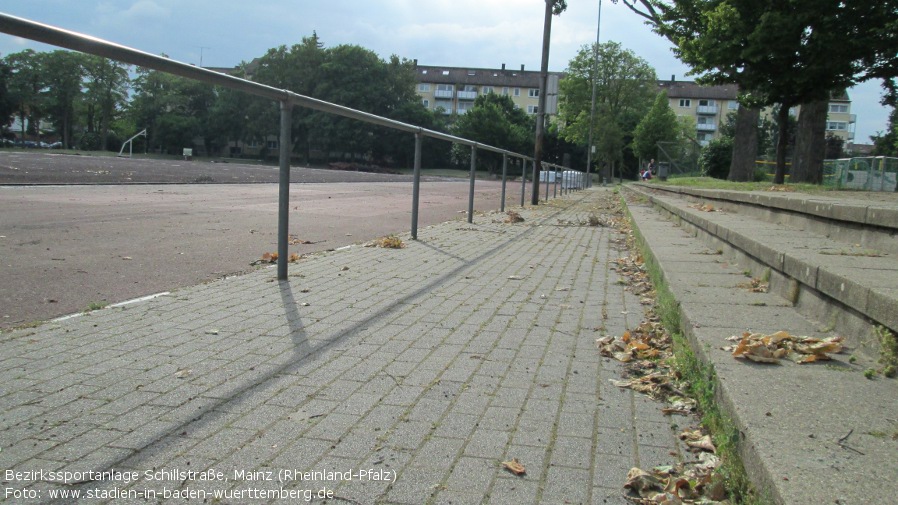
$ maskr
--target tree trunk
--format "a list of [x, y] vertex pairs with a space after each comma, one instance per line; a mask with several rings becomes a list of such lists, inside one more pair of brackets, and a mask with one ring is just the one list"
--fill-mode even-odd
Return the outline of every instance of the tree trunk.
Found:
[[788, 146], [789, 126], [789, 112], [790, 104], [786, 103], [781, 103], [778, 115], [778, 122], [779, 134], [776, 152], [776, 170], [774, 179], [774, 183], [779, 185], [784, 184], [785, 176], [786, 151]]
[[790, 178], [790, 182], [801, 182], [817, 184], [822, 183], [823, 165], [826, 148], [825, 128], [828, 110], [828, 101], [822, 100], [802, 105], [796, 133], [796, 142]]
[[728, 180], [744, 182], [753, 180], [758, 147], [758, 124], [760, 116], [760, 108], [748, 108], [740, 106], [737, 112], [732, 158]]

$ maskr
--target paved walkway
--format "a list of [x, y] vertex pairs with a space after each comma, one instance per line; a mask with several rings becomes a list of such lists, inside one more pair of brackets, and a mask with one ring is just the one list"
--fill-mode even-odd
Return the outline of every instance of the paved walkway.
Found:
[[[185, 289], [166, 296], [0, 335], [0, 467], [4, 500], [13, 503], [53, 503], [51, 492], [81, 492], [82, 502], [136, 503], [155, 502], [225, 503], [508, 503], [625, 503], [620, 491], [629, 467], [676, 463], [682, 454], [670, 423], [685, 421], [663, 417], [656, 403], [607, 382], [620, 376], [620, 365], [599, 356], [594, 340], [603, 334], [619, 335], [642, 320], [643, 308], [611, 268], [621, 236], [613, 229], [581, 225], [592, 211], [598, 215], [609, 192], [598, 187], [522, 212], [524, 223], [504, 224], [504, 214], [477, 215], [474, 224], [451, 222], [419, 230], [419, 241], [407, 240], [405, 249], [355, 247], [306, 258], [291, 267], [289, 281], [277, 282], [274, 268]], [[500, 466], [514, 457], [526, 467], [526, 476], [517, 477]]]

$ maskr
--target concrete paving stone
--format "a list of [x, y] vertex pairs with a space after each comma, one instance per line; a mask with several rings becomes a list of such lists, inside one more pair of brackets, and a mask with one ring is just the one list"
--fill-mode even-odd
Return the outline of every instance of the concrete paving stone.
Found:
[[461, 455], [465, 442], [461, 439], [430, 436], [423, 443], [412, 460], [409, 466], [434, 469], [435, 472], [441, 472], [446, 476], [453, 466], [457, 458]]
[[482, 499], [488, 492], [497, 468], [495, 459], [487, 459], [464, 456], [458, 459], [444, 484], [447, 493], [454, 491], [460, 495], [468, 493], [478, 496]]
[[621, 489], [626, 480], [626, 476], [630, 469], [637, 465], [636, 454], [610, 454], [599, 452], [594, 453], [594, 464], [593, 485], [613, 489]]
[[358, 422], [361, 416], [332, 412], [324, 417], [314, 426], [305, 433], [305, 437], [331, 441], [336, 442], [350, 429]]
[[0, 451], [0, 463], [5, 468], [16, 468], [26, 464], [31, 464], [28, 462], [46, 451], [51, 450], [59, 444], [51, 440], [41, 440], [25, 438], [21, 438], [12, 443], [4, 442], [3, 451]]
[[574, 413], [563, 411], [559, 417], [557, 431], [560, 436], [587, 438], [592, 438], [595, 431], [596, 417], [594, 405], [592, 413]]
[[563, 436], [560, 432], [552, 445], [552, 453], [550, 461], [550, 466], [561, 466], [577, 468], [588, 470], [591, 468], [593, 456], [592, 437], [584, 438], [568, 436]]
[[388, 488], [385, 498], [388, 503], [407, 504], [419, 504], [426, 501], [428, 497], [435, 493], [444, 476], [442, 472], [438, 473], [428, 468], [409, 466], [402, 471], [397, 477], [396, 481]]
[[588, 470], [554, 466], [550, 466], [547, 472], [546, 482], [541, 499], [541, 503], [551, 504], [566, 503], [589, 503], [589, 496], [591, 489], [588, 483], [591, 477]]
[[517, 505], [534, 504], [539, 490], [539, 482], [522, 478], [500, 478], [496, 479], [486, 503], [490, 505]]
[[598, 430], [596, 451], [602, 453], [614, 455], [621, 455], [634, 454], [634, 448], [636, 447], [635, 430], [630, 426], [624, 425], [616, 428], [605, 428], [600, 426]]
[[512, 439], [512, 443], [519, 445], [526, 445], [541, 446], [550, 443], [554, 436], [554, 423], [543, 421], [525, 419], [521, 418], [514, 432]]
[[402, 449], [407, 450], [417, 450], [420, 445], [427, 439], [434, 430], [434, 423], [425, 421], [412, 421], [401, 418], [391, 431], [387, 432], [383, 438], [385, 446], [391, 447], [396, 450]]
[[[492, 406], [503, 407], [518, 407], [526, 402], [529, 395], [529, 389], [518, 387], [511, 387], [501, 386], [494, 392], [491, 404]], [[510, 381], [514, 384], [516, 382]], [[530, 384], [523, 384], [526, 386]]]

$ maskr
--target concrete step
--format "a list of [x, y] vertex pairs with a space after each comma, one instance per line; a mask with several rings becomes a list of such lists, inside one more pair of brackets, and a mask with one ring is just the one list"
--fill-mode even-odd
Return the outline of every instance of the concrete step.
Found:
[[[765, 503], [800, 504], [847, 504], [890, 503], [894, 501], [894, 483], [898, 477], [898, 460], [893, 456], [898, 448], [898, 389], [893, 379], [868, 380], [863, 373], [868, 364], [850, 359], [853, 349], [837, 355], [829, 362], [800, 365], [787, 361], [779, 365], [768, 365], [738, 360], [722, 348], [730, 343], [725, 338], [748, 331], [769, 334], [783, 329], [795, 335], [826, 337], [835, 334], [826, 324], [802, 314], [796, 305], [775, 293], [756, 293], [738, 285], [746, 282], [745, 266], [739, 262], [750, 256], [756, 265], [768, 256], [781, 267], [809, 237], [797, 237], [790, 248], [780, 248], [788, 232], [732, 212], [704, 212], [689, 208], [680, 197], [649, 194], [642, 188], [630, 188], [638, 191], [625, 193], [638, 237], [650, 251], [647, 261], [656, 263], [680, 306], [682, 330], [699, 358], [715, 368], [718, 384], [716, 392], [722, 410], [732, 418], [740, 434], [739, 450], [747, 471]], [[815, 268], [831, 268], [827, 262]]]
[[691, 230], [712, 250], [739, 264], [754, 276], [769, 279], [770, 290], [787, 300], [803, 315], [823, 322], [824, 326], [842, 333], [857, 353], [875, 361], [881, 349], [871, 330], [880, 324], [898, 335], [898, 241], [894, 238], [898, 230], [898, 195], [879, 195], [878, 199], [866, 204], [860, 200], [843, 200], [796, 193], [746, 192], [665, 188], [650, 184], [637, 184], [628, 187]]

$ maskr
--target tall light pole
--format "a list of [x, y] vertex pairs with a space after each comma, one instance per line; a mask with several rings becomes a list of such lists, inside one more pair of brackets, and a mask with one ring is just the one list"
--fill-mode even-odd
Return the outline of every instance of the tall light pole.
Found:
[[539, 175], [541, 167], [542, 150], [544, 137], [545, 109], [548, 68], [549, 49], [551, 28], [551, 19], [553, 12], [554, 0], [546, 0], [541, 66], [540, 77], [538, 107], [537, 113], [535, 146], [533, 172], [533, 177], [531, 205], [539, 205]]
[[596, 87], [596, 83], [598, 74], [599, 56], [600, 33], [601, 13], [601, 8], [602, 2], [599, 0], [598, 10], [597, 29], [594, 65], [592, 79], [590, 120], [588, 137], [587, 156], [587, 175], [588, 185], [591, 185], [592, 178], [590, 176], [590, 172], [592, 165], [592, 155], [594, 147], [593, 142], [594, 119], [595, 115]]

